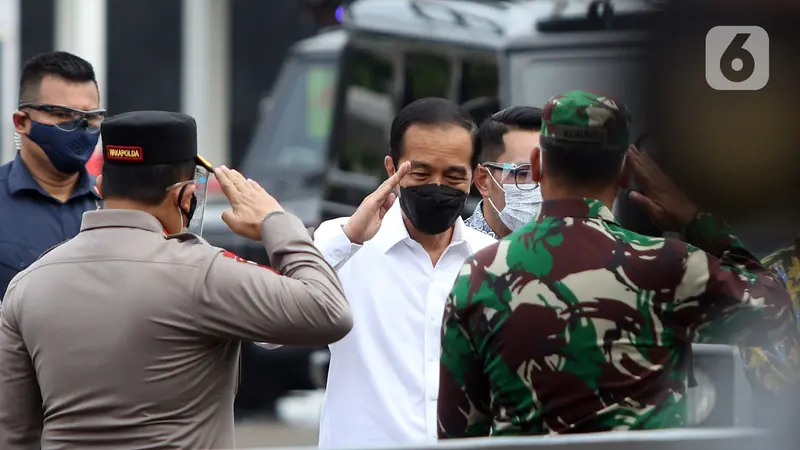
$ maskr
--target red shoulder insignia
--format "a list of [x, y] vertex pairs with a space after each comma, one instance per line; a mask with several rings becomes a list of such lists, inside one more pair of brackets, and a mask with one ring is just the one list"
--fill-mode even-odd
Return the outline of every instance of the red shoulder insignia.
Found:
[[254, 265], [271, 271], [279, 275], [279, 272], [270, 267], [262, 265], [257, 263], [240, 257], [232, 252], [225, 250], [223, 250], [222, 254], [224, 257], [232, 259], [238, 262], [243, 263]]

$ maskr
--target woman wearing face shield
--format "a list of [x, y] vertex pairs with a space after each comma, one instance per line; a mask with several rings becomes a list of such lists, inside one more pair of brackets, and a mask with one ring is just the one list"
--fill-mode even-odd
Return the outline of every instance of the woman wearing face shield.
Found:
[[530, 150], [538, 145], [541, 123], [541, 109], [533, 107], [515, 106], [496, 113], [481, 124], [476, 140], [475, 151], [479, 153], [480, 162], [475, 177], [475, 184], [483, 199], [476, 208], [473, 214], [465, 223], [471, 227], [497, 238], [503, 238], [532, 220], [536, 215], [542, 200], [538, 185], [532, 181], [529, 159]]

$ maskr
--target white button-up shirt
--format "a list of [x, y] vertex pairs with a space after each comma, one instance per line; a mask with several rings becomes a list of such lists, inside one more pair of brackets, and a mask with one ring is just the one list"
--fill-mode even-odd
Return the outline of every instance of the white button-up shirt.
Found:
[[451, 242], [434, 268], [428, 254], [420, 244], [410, 238], [403, 220], [400, 206], [397, 200], [386, 214], [377, 235], [362, 246], [352, 244], [341, 228], [348, 218], [326, 221], [315, 231], [315, 244], [329, 263], [336, 268], [354, 316], [354, 328], [344, 339], [330, 346], [331, 358], [324, 404], [321, 415], [319, 447], [345, 447], [391, 445], [436, 441], [437, 437], [437, 404], [441, 327], [445, 301], [466, 258], [496, 240], [467, 226], [461, 218], [457, 220]]

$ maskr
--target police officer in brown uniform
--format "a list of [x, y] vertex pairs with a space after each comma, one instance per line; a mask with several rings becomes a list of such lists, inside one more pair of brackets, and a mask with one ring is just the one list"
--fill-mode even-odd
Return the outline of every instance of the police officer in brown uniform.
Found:
[[104, 170], [100, 189], [105, 201], [105, 209], [84, 213], [80, 234], [48, 252], [10, 282], [0, 313], [0, 450], [123, 449], [201, 449], [234, 447], [233, 404], [238, 382], [240, 341], [256, 341], [288, 345], [323, 346], [341, 339], [352, 327], [352, 315], [336, 274], [317, 251], [301, 221], [286, 212], [259, 185], [224, 167], [214, 171], [232, 207], [222, 217], [235, 233], [261, 241], [278, 273], [238, 258], [182, 230], [193, 219], [197, 167], [211, 169], [197, 154], [196, 123], [190, 116], [174, 113], [150, 111], [123, 114], [103, 122]]

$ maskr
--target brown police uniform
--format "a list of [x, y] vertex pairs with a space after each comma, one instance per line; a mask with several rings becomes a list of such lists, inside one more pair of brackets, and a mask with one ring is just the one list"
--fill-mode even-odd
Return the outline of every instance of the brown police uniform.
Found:
[[[240, 259], [190, 234], [167, 236], [156, 217], [135, 210], [100, 210], [85, 213], [79, 235], [50, 251], [11, 281], [0, 311], [0, 450], [123, 449], [217, 449], [234, 447], [233, 403], [238, 383], [240, 340], [290, 345], [322, 346], [341, 339], [352, 328], [352, 315], [337, 277], [314, 246], [301, 221], [288, 213], [274, 212], [264, 220], [261, 231], [262, 242], [277, 272]], [[140, 163], [150, 163], [151, 154], [176, 153], [152, 159], [164, 163], [196, 156], [194, 120], [187, 116], [169, 113], [137, 112], [106, 120], [102, 128], [106, 163], [110, 146], [138, 147]], [[115, 133], [116, 127], [127, 128], [128, 135]], [[183, 145], [189, 140], [191, 152]]]

